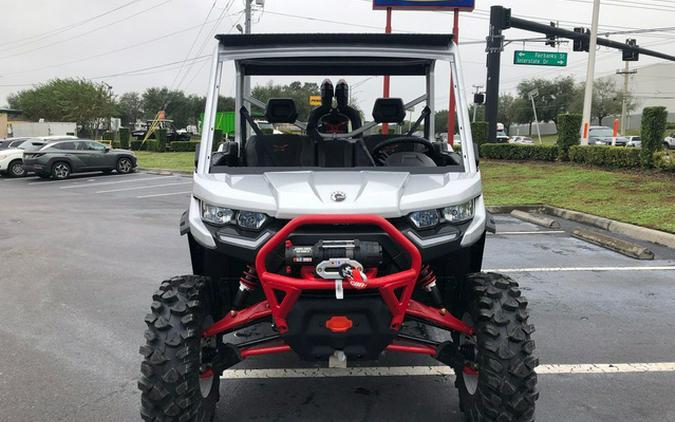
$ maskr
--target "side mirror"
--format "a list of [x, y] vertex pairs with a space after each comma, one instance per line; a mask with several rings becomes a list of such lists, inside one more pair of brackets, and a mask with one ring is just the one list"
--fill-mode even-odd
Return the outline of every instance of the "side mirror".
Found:
[[194, 163], [196, 169], [198, 165], [198, 163], [199, 155], [201, 143], [195, 145], [195, 152]]
[[111, 149], [111, 147], [106, 145], [104, 149], [104, 153], [105, 151], [106, 153], [110, 151]]

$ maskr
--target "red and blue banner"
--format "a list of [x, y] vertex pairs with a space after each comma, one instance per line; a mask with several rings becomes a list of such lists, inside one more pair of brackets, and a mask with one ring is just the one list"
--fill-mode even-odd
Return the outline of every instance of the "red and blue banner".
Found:
[[373, 0], [373, 9], [378, 10], [390, 8], [392, 9], [411, 10], [452, 10], [457, 9], [465, 11], [472, 11], [475, 7], [475, 0]]

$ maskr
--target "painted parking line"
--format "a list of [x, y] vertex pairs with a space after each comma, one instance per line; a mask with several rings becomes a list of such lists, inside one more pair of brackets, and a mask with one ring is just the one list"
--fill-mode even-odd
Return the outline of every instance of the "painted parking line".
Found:
[[142, 173], [132, 173], [128, 174], [121, 174], [99, 175], [93, 175], [85, 177], [80, 177], [68, 179], [60, 180], [39, 180], [27, 183], [30, 185], [44, 185], [57, 183], [64, 184], [83, 182], [93, 183], [97, 181], [102, 179], [115, 178], [127, 178], [131, 176], [141, 176], [142, 179]]
[[187, 182], [182, 182], [170, 183], [155, 185], [139, 186], [127, 188], [114, 189], [108, 190], [96, 191], [95, 194], [110, 193], [128, 191], [138, 190], [145, 189], [149, 189], [161, 187], [175, 186], [192, 184], [192, 180]]
[[[272, 379], [295, 378], [323, 378], [346, 377], [380, 377], [403, 376], [454, 376], [454, 370], [447, 366], [399, 366], [395, 367], [366, 367], [344, 368], [300, 368], [278, 369], [230, 369], [223, 372], [222, 379]], [[658, 363], [624, 363], [612, 364], [608, 363], [586, 364], [561, 364], [541, 365], [536, 368], [537, 375], [576, 375], [642, 373], [670, 373], [675, 372], [675, 362], [660, 362]]]
[[83, 183], [65, 186], [60, 187], [60, 189], [71, 189], [85, 187], [94, 187], [110, 185], [125, 183], [130, 183], [142, 181], [146, 181], [162, 179], [166, 180], [171, 179], [171, 176], [157, 176], [155, 177], [139, 177], [132, 179], [127, 179], [123, 180], [106, 182], [94, 183]]
[[498, 232], [494, 234], [490, 233], [487, 234], [491, 235], [523, 235], [546, 234], [558, 234], [567, 233], [563, 230], [544, 230], [538, 231], [534, 230], [536, 231], [510, 231]]
[[640, 267], [560, 267], [538, 268], [509, 268], [485, 269], [484, 271], [490, 272], [511, 273], [538, 272], [596, 272], [619, 271], [675, 271], [675, 266], [642, 266]]
[[159, 197], [168, 196], [180, 195], [191, 194], [191, 191], [187, 191], [183, 192], [176, 192], [168, 193], [154, 194], [137, 196], [138, 199], [149, 198]]

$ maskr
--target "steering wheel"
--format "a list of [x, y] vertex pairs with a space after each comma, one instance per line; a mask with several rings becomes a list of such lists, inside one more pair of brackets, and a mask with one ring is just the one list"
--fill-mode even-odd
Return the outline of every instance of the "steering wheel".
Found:
[[382, 141], [375, 146], [372, 150], [372, 155], [379, 164], [384, 164], [389, 155], [383, 151], [385, 148], [402, 143], [412, 143], [421, 145], [425, 147], [424, 153], [430, 153], [434, 151], [432, 143], [427, 139], [406, 135]]

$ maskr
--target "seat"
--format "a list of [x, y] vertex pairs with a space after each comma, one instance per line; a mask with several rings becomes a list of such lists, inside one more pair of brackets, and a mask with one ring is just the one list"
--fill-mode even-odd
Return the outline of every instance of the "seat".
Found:
[[[314, 144], [308, 136], [289, 134], [257, 134], [248, 139], [245, 145], [247, 166], [254, 167], [310, 167], [315, 166], [315, 151]], [[295, 123], [298, 116], [294, 100], [288, 98], [274, 98], [269, 100], [266, 107], [265, 118], [270, 123]]]
[[[395, 123], [400, 124], [405, 118], [405, 107], [401, 98], [380, 98], [376, 100], [373, 109], [372, 116], [377, 123]], [[396, 138], [404, 135], [391, 133], [389, 134], [379, 134], [364, 136], [363, 140], [368, 150], [372, 153], [374, 148], [380, 143], [386, 140]], [[396, 144], [386, 149], [389, 154], [397, 152], [409, 152], [416, 151], [415, 144]]]

